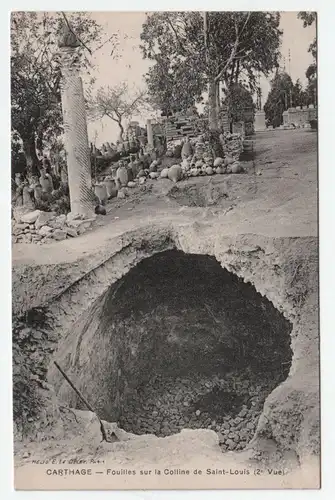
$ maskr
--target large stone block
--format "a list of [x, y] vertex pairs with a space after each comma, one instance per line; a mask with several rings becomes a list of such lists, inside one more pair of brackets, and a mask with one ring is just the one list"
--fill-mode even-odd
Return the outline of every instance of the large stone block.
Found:
[[255, 115], [255, 123], [254, 127], [256, 132], [259, 131], [263, 131], [266, 129], [265, 116], [265, 112], [261, 111], [257, 111]]

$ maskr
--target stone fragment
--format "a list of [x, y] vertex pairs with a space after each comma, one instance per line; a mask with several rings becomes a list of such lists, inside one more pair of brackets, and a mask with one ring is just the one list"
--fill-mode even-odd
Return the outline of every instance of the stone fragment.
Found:
[[35, 210], [21, 215], [21, 222], [31, 224], [35, 223], [41, 212], [40, 210]]
[[78, 214], [70, 212], [67, 215], [67, 221], [82, 220], [83, 216], [80, 214]]
[[76, 237], [78, 234], [76, 230], [76, 229], [70, 227], [66, 227], [66, 232], [69, 236], [74, 237]]
[[54, 220], [50, 221], [49, 220], [49, 225], [56, 229], [63, 229], [65, 225], [67, 220], [67, 216], [64, 214], [57, 216]]
[[228, 439], [225, 440], [225, 442], [229, 449], [231, 450], [235, 449], [236, 445], [236, 443], [232, 440], [228, 438]]
[[125, 192], [123, 190], [119, 190], [117, 196], [117, 198], [121, 199], [125, 199], [126, 197]]
[[38, 232], [39, 235], [44, 236], [45, 236], [52, 232], [53, 230], [50, 226], [44, 225], [46, 226], [41, 227]]
[[79, 227], [82, 228], [88, 229], [94, 221], [96, 219], [91, 218], [90, 219], [82, 220], [71, 220], [67, 222], [67, 223], [69, 227], [73, 227], [79, 229]]
[[45, 212], [41, 211], [37, 218], [35, 222], [35, 227], [37, 230], [41, 228], [46, 225], [51, 220], [56, 216], [55, 212]]
[[16, 228], [22, 230], [29, 229], [29, 227], [30, 227], [28, 223], [18, 223], [13, 226]]
[[60, 229], [55, 229], [55, 230], [52, 235], [55, 240], [60, 241], [65, 240], [67, 232]]

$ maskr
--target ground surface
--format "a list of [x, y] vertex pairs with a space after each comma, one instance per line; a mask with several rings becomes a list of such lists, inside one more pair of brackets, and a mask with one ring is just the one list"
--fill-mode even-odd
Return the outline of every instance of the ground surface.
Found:
[[[318, 366], [317, 213], [317, 134], [307, 130], [281, 131], [257, 133], [254, 138], [256, 154], [254, 160], [244, 163], [246, 174], [202, 177], [184, 181], [174, 185], [168, 180], [149, 181], [143, 190], [136, 191], [125, 201], [119, 200], [109, 204], [108, 215], [97, 222], [102, 226], [77, 238], [42, 246], [15, 244], [13, 248], [13, 313], [20, 316], [30, 308], [43, 305], [58, 322], [54, 329], [54, 337], [62, 336], [64, 331], [76, 326], [78, 319], [77, 311], [85, 311], [115, 282], [145, 257], [176, 247], [187, 253], [209, 254], [215, 256], [222, 266], [253, 284], [257, 290], [268, 298], [293, 323], [292, 338], [293, 361], [289, 378], [270, 395], [265, 405], [258, 427], [258, 443], [269, 436], [289, 453], [293, 451], [295, 461], [305, 453], [316, 454], [318, 449]], [[147, 462], [153, 464], [163, 456], [172, 464], [185, 464], [189, 458], [188, 441], [183, 434], [161, 439], [140, 437], [133, 446], [129, 443], [124, 461], [132, 465], [146, 457]], [[207, 455], [217, 461], [220, 450], [211, 434], [198, 434], [193, 430], [191, 449], [195, 460], [206, 455], [206, 446], [215, 450]], [[44, 444], [43, 454], [50, 457], [54, 455], [55, 441]], [[42, 333], [42, 341], [31, 356], [40, 355], [45, 345]], [[122, 453], [109, 457], [115, 465], [122, 462]], [[39, 453], [40, 445], [29, 443], [29, 451]], [[69, 457], [66, 442], [62, 454]], [[89, 360], [89, 352], [81, 354]]]
[[[48, 245], [41, 248], [33, 245], [17, 244], [13, 246], [13, 260], [19, 264], [34, 262], [41, 264], [75, 260], [80, 257], [97, 251], [97, 247], [103, 247], [111, 238], [130, 230], [156, 222], [177, 222], [181, 224], [196, 219], [200, 222], [206, 222], [214, 219], [221, 224], [221, 231], [227, 234], [253, 233], [268, 236], [317, 236], [317, 133], [307, 130], [280, 130], [257, 133], [254, 137], [256, 154], [255, 159], [244, 164], [248, 174], [240, 175], [225, 175], [209, 177], [201, 177], [181, 182], [177, 185], [178, 191], [186, 190], [186, 194], [181, 197], [188, 203], [187, 191], [190, 185], [201, 185], [207, 187], [208, 207], [191, 207], [182, 205], [176, 201], [174, 194], [172, 199], [165, 195], [175, 188], [169, 180], [149, 181], [142, 192], [132, 194], [126, 201], [115, 201], [108, 206], [108, 216], [100, 218], [99, 223], [102, 227], [80, 237]], [[215, 198], [215, 189], [218, 185], [228, 196], [217, 206], [211, 203], [211, 199]]]

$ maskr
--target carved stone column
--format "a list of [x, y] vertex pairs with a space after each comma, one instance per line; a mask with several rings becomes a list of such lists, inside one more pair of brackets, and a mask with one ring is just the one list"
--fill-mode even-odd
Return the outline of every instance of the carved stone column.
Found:
[[71, 212], [89, 216], [94, 213], [93, 206], [93, 194], [91, 176], [90, 151], [88, 137], [85, 104], [82, 80], [80, 74], [80, 69], [79, 58], [77, 52], [78, 43], [75, 36], [71, 31], [68, 26], [64, 25], [62, 35], [59, 40], [61, 62], [62, 82], [61, 87], [62, 105], [65, 139], [65, 147], [67, 158], [68, 181], [69, 187]]

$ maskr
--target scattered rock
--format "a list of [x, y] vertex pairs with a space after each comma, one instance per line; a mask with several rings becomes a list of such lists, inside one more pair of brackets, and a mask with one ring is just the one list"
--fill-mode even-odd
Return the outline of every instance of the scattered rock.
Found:
[[45, 236], [52, 232], [53, 229], [49, 226], [48, 226], [44, 225], [46, 226], [41, 227], [38, 232], [39, 235], [44, 236]]
[[218, 167], [222, 165], [223, 165], [224, 161], [224, 159], [220, 157], [217, 157], [214, 161], [214, 167]]
[[82, 220], [83, 216], [81, 214], [77, 214], [75, 213], [69, 212], [66, 217], [66, 218], [68, 222], [70, 221], [77, 220]]
[[71, 237], [76, 237], [78, 234], [76, 230], [76, 229], [68, 227], [66, 229], [66, 233]]
[[222, 166], [220, 166], [216, 168], [216, 173], [219, 174], [224, 174], [225, 172], [225, 168]]
[[126, 197], [126, 195], [124, 191], [123, 190], [119, 190], [117, 196], [117, 198], [121, 199], [125, 199]]
[[56, 229], [53, 233], [53, 238], [58, 241], [61, 241], [66, 239], [67, 232], [63, 230], [59, 229]]
[[182, 178], [182, 170], [180, 166], [181, 165], [174, 165], [170, 167], [168, 171], [168, 178], [175, 183], [181, 180]]
[[27, 223], [16, 223], [14, 227], [21, 230], [24, 230], [29, 228], [29, 224]]
[[149, 168], [149, 172], [152, 173], [156, 172], [157, 170], [157, 162], [155, 159], [151, 164]]
[[240, 164], [236, 163], [234, 164], [232, 164], [231, 168], [231, 172], [235, 174], [240, 173], [242, 172], [242, 168], [241, 168]]
[[35, 223], [41, 212], [40, 210], [36, 210], [22, 215], [21, 218], [21, 222], [31, 224]]
[[35, 222], [35, 226], [37, 230], [41, 228], [46, 225], [50, 220], [55, 218], [56, 214], [55, 212], [40, 212]]

